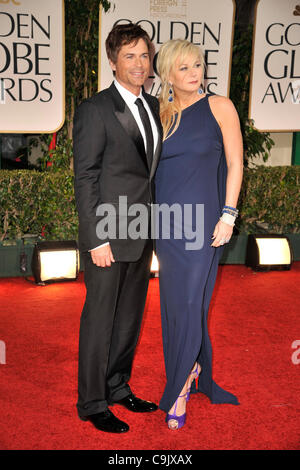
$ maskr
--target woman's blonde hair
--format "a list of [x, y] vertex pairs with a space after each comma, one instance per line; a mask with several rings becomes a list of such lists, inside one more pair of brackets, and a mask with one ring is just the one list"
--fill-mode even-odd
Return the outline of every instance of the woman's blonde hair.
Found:
[[[181, 109], [177, 100], [174, 91], [172, 96], [174, 101], [168, 102], [170, 86], [169, 78], [175, 63], [179, 56], [183, 61], [189, 54], [199, 58], [202, 66], [204, 70], [204, 58], [202, 52], [199, 47], [186, 40], [178, 39], [175, 40], [170, 40], [163, 44], [158, 53], [156, 67], [161, 80], [161, 90], [159, 98], [160, 104], [160, 116], [163, 128], [163, 138], [164, 140], [172, 135], [177, 129], [179, 125], [181, 117]], [[176, 120], [176, 123], [170, 135], [168, 135]], [[177, 114], [177, 119], [175, 117]]]

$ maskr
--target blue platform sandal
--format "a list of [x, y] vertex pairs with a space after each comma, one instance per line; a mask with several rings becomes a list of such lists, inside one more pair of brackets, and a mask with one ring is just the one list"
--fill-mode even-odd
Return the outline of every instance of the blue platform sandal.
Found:
[[[167, 413], [166, 420], [166, 421], [168, 424], [169, 429], [174, 430], [176, 430], [181, 428], [184, 426], [186, 419], [186, 413], [185, 413], [182, 415], [178, 416], [177, 417], [176, 412], [178, 401], [179, 398], [184, 397], [187, 399], [187, 394], [183, 394], [185, 395], [179, 395], [175, 403], [175, 405], [174, 414], [171, 414]], [[178, 424], [173, 427], [169, 422], [174, 419], [177, 423]]]

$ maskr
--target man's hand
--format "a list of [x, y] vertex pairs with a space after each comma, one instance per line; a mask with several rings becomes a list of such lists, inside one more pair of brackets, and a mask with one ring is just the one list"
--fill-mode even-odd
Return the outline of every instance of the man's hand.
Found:
[[115, 262], [111, 249], [110, 245], [106, 245], [102, 247], [100, 247], [90, 251], [93, 263], [97, 265], [99, 267], [110, 267], [112, 262]]

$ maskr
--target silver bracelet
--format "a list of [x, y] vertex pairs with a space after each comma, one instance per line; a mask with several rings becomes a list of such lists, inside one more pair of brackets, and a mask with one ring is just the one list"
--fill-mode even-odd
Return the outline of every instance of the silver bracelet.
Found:
[[235, 221], [236, 217], [227, 213], [223, 213], [221, 217], [220, 218], [221, 221], [231, 226], [233, 226], [235, 225]]

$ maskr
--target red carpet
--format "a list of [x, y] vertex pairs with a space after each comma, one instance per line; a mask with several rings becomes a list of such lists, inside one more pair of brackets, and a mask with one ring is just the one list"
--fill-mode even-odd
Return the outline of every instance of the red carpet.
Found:
[[[102, 433], [94, 429], [91, 424], [79, 421], [76, 414], [77, 358], [79, 321], [85, 290], [81, 275], [78, 282], [56, 284], [40, 287], [31, 284], [20, 278], [0, 280], [1, 311], [0, 316], [0, 339], [6, 344], [6, 364], [0, 364], [0, 424], [1, 428], [0, 449], [82, 449], [133, 450], [152, 449], [156, 450], [177, 449], [300, 449], [299, 415], [300, 401], [300, 353], [291, 347], [293, 342], [300, 339], [299, 293], [300, 263], [295, 263], [290, 272], [255, 273], [244, 266], [221, 266], [211, 306], [210, 331], [214, 354], [214, 380], [239, 397], [240, 406], [224, 405], [212, 405], [203, 394], [192, 395], [188, 405], [187, 424], [177, 432], [167, 430], [163, 411], [145, 415], [136, 415], [118, 406], [111, 408], [118, 417], [127, 421], [131, 428], [128, 433], [120, 436]], [[137, 350], [130, 384], [134, 392], [140, 397], [158, 402], [164, 387], [164, 369], [161, 339], [158, 280], [154, 279], [150, 283], [142, 332]]]

